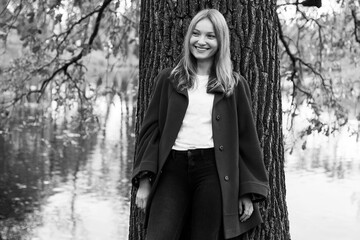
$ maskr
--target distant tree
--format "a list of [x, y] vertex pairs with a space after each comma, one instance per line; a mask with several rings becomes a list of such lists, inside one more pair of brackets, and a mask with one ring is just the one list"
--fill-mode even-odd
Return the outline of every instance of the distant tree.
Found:
[[[228, 23], [231, 33], [231, 48], [232, 58], [235, 70], [241, 73], [248, 81], [251, 88], [253, 103], [253, 111], [256, 122], [258, 133], [264, 152], [266, 166], [269, 171], [271, 192], [268, 200], [260, 206], [264, 217], [264, 223], [240, 238], [262, 240], [274, 239], [281, 240], [290, 239], [288, 217], [285, 197], [284, 160], [282, 130], [281, 92], [280, 85], [278, 47], [276, 12], [275, 0], [271, 1], [233, 1], [229, 0], [219, 1], [202, 0], [172, 1], [150, 1], [142, 0], [141, 5], [140, 32], [140, 78], [138, 95], [137, 124], [136, 132], [137, 134], [151, 95], [154, 78], [161, 69], [174, 65], [178, 60], [181, 53], [184, 36], [191, 18], [200, 10], [204, 8], [217, 8], [223, 13]], [[132, 192], [130, 230], [129, 239], [134, 240], [144, 239], [144, 232], [142, 223], [143, 213], [135, 207], [134, 201], [135, 188]]]

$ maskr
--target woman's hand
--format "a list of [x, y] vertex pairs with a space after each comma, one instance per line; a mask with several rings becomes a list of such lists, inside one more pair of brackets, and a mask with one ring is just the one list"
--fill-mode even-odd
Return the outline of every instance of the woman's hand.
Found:
[[245, 195], [241, 197], [240, 196], [239, 203], [239, 211], [240, 221], [243, 222], [249, 219], [253, 212], [253, 204], [249, 195]]
[[137, 191], [135, 203], [140, 209], [145, 210], [150, 192], [151, 188], [151, 185], [149, 180], [146, 176], [145, 178], [141, 179], [139, 185], [139, 187]]

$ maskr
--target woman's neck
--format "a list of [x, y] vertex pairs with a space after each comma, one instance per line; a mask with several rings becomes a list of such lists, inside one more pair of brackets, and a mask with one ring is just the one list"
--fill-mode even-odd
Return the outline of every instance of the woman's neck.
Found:
[[207, 61], [201, 62], [203, 61], [197, 61], [197, 74], [200, 75], [210, 75], [212, 63], [212, 60], [211, 62]]

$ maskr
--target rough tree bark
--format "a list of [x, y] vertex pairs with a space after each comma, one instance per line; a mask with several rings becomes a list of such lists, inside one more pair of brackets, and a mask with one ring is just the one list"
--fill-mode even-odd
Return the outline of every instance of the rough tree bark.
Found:
[[[174, 0], [170, 1], [156, 0], [142, 0], [141, 5], [140, 36], [140, 74], [138, 100], [136, 134], [137, 134], [150, 98], [153, 85], [153, 80], [159, 71], [165, 67], [174, 66], [180, 56], [184, 34], [191, 19], [198, 11], [204, 8], [215, 8], [220, 10], [226, 18], [231, 32], [231, 50], [234, 69], [239, 72], [248, 80], [252, 92], [253, 110], [260, 140], [264, 149], [265, 163], [269, 173], [271, 192], [267, 201], [260, 206], [264, 219], [264, 223], [238, 239], [275, 240], [286, 240], [290, 239], [287, 208], [285, 200], [286, 191], [285, 187], [281, 105], [281, 94], [280, 85], [278, 47], [275, 0], [234, 1], [230, 0]], [[142, 240], [144, 235], [142, 222], [143, 214], [136, 209], [134, 203], [134, 195], [135, 191], [133, 188], [132, 197], [129, 240]]]

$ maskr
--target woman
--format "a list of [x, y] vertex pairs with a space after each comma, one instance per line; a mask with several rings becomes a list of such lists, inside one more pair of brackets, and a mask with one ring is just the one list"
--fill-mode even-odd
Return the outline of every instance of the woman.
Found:
[[165, 69], [156, 77], [157, 84], [143, 122], [139, 137], [132, 182], [137, 187], [136, 204], [139, 208], [146, 210], [147, 240], [191, 239], [196, 240], [227, 239], [235, 237], [258, 225], [261, 221], [256, 202], [264, 200], [268, 193], [268, 180], [262, 157], [262, 153], [251, 112], [250, 90], [245, 79], [233, 72], [230, 57], [229, 31], [226, 21], [220, 12], [214, 9], [207, 9], [199, 12], [191, 21], [184, 42], [183, 57], [174, 69]]

